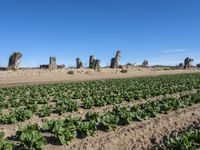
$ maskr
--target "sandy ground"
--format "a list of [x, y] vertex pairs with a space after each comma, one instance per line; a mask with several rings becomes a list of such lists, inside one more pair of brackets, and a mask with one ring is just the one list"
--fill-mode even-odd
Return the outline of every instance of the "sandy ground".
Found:
[[[181, 69], [177, 70], [166, 70], [156, 69], [136, 68], [128, 68], [128, 73], [120, 73], [121, 69], [111, 69], [105, 68], [98, 72], [93, 71], [95, 70], [87, 69], [59, 69], [51, 71], [42, 69], [23, 69], [15, 71], [0, 71], [0, 85], [1, 87], [5, 86], [9, 86], [21, 84], [34, 84], [53, 83], [64, 82], [75, 81], [96, 80], [109, 79], [124, 78], [128, 78], [146, 76], [152, 76], [170, 74], [194, 73], [199, 72], [200, 72], [200, 70], [198, 69], [182, 70]], [[74, 74], [69, 74], [68, 72], [73, 70]]]

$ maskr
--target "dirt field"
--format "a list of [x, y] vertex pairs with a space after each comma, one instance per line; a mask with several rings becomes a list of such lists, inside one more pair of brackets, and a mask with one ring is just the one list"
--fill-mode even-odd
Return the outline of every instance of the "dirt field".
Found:
[[[126, 73], [120, 73], [121, 69], [103, 69], [102, 68], [100, 72], [95, 72], [94, 70], [88, 69], [60, 69], [51, 71], [47, 70], [39, 69], [26, 69], [14, 71], [0, 71], [0, 85], [1, 87], [6, 86], [18, 85], [23, 84], [39, 84], [50, 83], [69, 82], [91, 80], [113, 79], [120, 78], [129, 78], [147, 76], [154, 76], [159, 75], [174, 74], [193, 73], [200, 72], [200, 70], [198, 69], [182, 70], [181, 69], [177, 70], [170, 70], [156, 69], [134, 68], [127, 68], [128, 72]], [[69, 74], [69, 70], [74, 72], [74, 74]]]
[[[71, 141], [69, 145], [63, 145], [61, 146], [56, 144], [55, 145], [51, 138], [51, 144], [46, 145], [44, 149], [47, 150], [53, 150], [57, 149], [62, 150], [84, 150], [82, 149], [91, 150], [129, 150], [134, 149], [138, 150], [151, 149], [152, 146], [158, 143], [162, 143], [162, 139], [166, 134], [170, 134], [174, 131], [179, 131], [184, 128], [188, 127], [190, 125], [194, 122], [200, 123], [200, 103], [191, 107], [181, 109], [177, 111], [171, 111], [167, 114], [160, 114], [157, 118], [152, 118], [139, 122], [135, 122], [127, 126], [120, 126], [114, 131], [107, 132], [99, 131], [94, 136], [89, 136], [83, 139], [75, 139]], [[36, 123], [41, 126], [43, 119], [35, 115], [30, 119], [23, 122], [19, 122], [18, 124], [6, 125], [1, 125], [0, 130], [4, 131], [7, 137], [14, 135], [19, 127], [27, 125], [31, 123]], [[70, 115], [83, 117], [86, 113], [90, 111], [103, 113], [103, 111], [112, 109], [113, 105], [105, 106], [104, 107], [91, 109], [89, 110], [81, 109], [77, 112], [70, 113], [66, 113], [61, 116], [54, 114], [46, 118], [51, 119], [60, 119]], [[163, 96], [151, 98], [150, 99], [130, 102], [125, 102], [121, 104], [121, 106], [131, 106], [140, 104], [162, 98]], [[182, 94], [197, 93], [196, 89], [191, 91], [173, 94], [168, 95], [168, 97], [174, 97], [179, 98]]]

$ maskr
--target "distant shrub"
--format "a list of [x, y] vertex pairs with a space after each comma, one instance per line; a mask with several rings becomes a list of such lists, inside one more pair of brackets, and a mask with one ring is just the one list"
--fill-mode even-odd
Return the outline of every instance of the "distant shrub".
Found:
[[123, 69], [119, 72], [123, 73], [127, 73], [129, 71], [125, 69]]
[[171, 70], [171, 68], [163, 68], [163, 70]]
[[58, 70], [59, 69], [61, 69], [65, 68], [65, 65], [64, 64], [60, 65], [57, 65]]
[[127, 66], [134, 66], [134, 64], [128, 62], [126, 65]]
[[74, 74], [74, 71], [70, 70], [72, 71], [68, 71], [68, 74]]

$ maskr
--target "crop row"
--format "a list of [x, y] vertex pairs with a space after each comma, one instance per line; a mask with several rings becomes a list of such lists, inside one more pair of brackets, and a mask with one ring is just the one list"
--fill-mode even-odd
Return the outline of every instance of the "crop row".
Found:
[[171, 98], [164, 98], [160, 100], [157, 100], [143, 104], [131, 107], [125, 107], [115, 106], [112, 111], [107, 111], [100, 115], [99, 113], [95, 112], [90, 112], [86, 114], [84, 119], [77, 117], [68, 117], [63, 120], [46, 120], [40, 129], [36, 124], [26, 126], [25, 128], [20, 129], [17, 133], [16, 137], [18, 138], [19, 142], [18, 146], [24, 149], [39, 149], [43, 147], [46, 143], [45, 137], [43, 136], [43, 132], [50, 132], [59, 144], [68, 144], [71, 139], [78, 138], [83, 138], [90, 135], [94, 135], [97, 130], [109, 131], [115, 129], [119, 125], [127, 125], [135, 121], [140, 121], [151, 117], [155, 117], [162, 113], [167, 113], [172, 110], [177, 110], [181, 108], [188, 107], [194, 104], [200, 103], [200, 93], [198, 93], [185, 95], [180, 97], [179, 99]]
[[[57, 107], [55, 108], [53, 108], [49, 105], [48, 104], [40, 105], [40, 109], [39, 110], [37, 105], [29, 105], [29, 107], [13, 108], [9, 111], [5, 112], [0, 112], [0, 123], [3, 124], [10, 124], [15, 123], [19, 121], [23, 121], [31, 118], [34, 114], [39, 116], [40, 117], [46, 117], [51, 115], [51, 113], [56, 113], [63, 114], [64, 112], [68, 112], [68, 111], [72, 112], [73, 111], [77, 111], [79, 108], [78, 104], [74, 103], [73, 101], [69, 103], [68, 101], [59, 101], [60, 104], [55, 106]], [[188, 93], [179, 93], [179, 95], [185, 95]], [[190, 93], [195, 93], [199, 91], [197, 90], [194, 91], [196, 92], [187, 92]], [[128, 101], [127, 104], [130, 104]], [[109, 106], [111, 108], [112, 106], [113, 105]], [[153, 100], [152, 98], [151, 102]], [[89, 111], [88, 109], [87, 113]]]
[[200, 138], [200, 126], [199, 122], [195, 122], [187, 128], [184, 129], [180, 132], [174, 132], [171, 134], [163, 137], [163, 139], [162, 144], [158, 144], [158, 146], [154, 146], [153, 149], [161, 149], [178, 150], [195, 150], [200, 148], [200, 142], [199, 144]]
[[56, 112], [62, 114], [68, 111], [77, 111], [80, 107], [76, 100], [78, 99], [82, 100], [81, 107], [89, 109], [93, 107], [97, 107], [104, 106], [110, 104], [118, 104], [124, 101], [136, 100], [141, 99], [148, 99], [146, 98], [162, 95], [191, 90], [192, 89], [200, 89], [200, 74], [188, 74], [184, 75], [177, 75], [154, 77], [150, 77], [130, 79], [120, 79], [116, 80], [96, 81], [89, 82], [71, 83], [65, 84], [45, 85], [31, 86], [8, 88], [4, 88], [0, 89], [0, 111], [9, 108], [20, 108], [22, 107], [33, 111], [33, 112], [37, 111], [39, 105], [45, 105], [44, 109], [40, 110], [40, 116], [48, 116], [49, 112], [50, 103], [55, 103], [56, 107]]

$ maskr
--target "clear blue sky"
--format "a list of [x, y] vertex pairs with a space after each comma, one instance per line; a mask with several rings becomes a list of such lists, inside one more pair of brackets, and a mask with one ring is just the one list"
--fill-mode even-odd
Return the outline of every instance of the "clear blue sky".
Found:
[[65, 64], [68, 66], [74, 66], [76, 57], [81, 57], [84, 63], [88, 63], [89, 55], [93, 54], [102, 61], [102, 65], [110, 64], [110, 59], [114, 56], [117, 49], [122, 50], [123, 56], [120, 63], [124, 64], [128, 62], [140, 64], [144, 59], [148, 59], [151, 64], [159, 64], [174, 65], [179, 63], [187, 56], [194, 58], [196, 63], [200, 63], [200, 0], [0, 0], [0, 66], [6, 66], [10, 54], [16, 50], [23, 52], [22, 66], [37, 66], [40, 64], [48, 63], [49, 56], [56, 56], [59, 64]]

